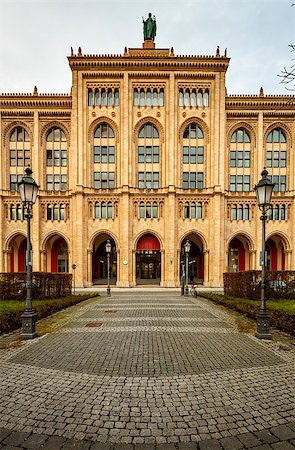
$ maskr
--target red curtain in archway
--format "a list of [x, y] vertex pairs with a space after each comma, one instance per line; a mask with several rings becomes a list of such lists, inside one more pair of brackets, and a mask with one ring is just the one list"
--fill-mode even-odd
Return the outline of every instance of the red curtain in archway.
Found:
[[158, 240], [155, 235], [150, 234], [146, 234], [140, 238], [137, 244], [137, 250], [148, 250], [159, 251], [160, 249], [160, 244]]
[[27, 242], [25, 238], [20, 245], [19, 247], [18, 254], [18, 272], [25, 272], [25, 264], [26, 246]]

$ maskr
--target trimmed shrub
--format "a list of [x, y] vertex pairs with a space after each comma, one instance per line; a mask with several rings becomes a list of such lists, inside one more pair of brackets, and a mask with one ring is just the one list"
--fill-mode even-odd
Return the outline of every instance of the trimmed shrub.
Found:
[[[33, 282], [32, 294], [34, 299], [58, 298], [65, 297], [71, 294], [72, 286], [72, 274], [65, 273], [32, 272], [32, 284]], [[5, 300], [26, 300], [26, 280], [27, 274], [24, 272], [15, 272], [13, 273], [0, 273], [0, 299]]]
[[[257, 315], [259, 311], [260, 305], [259, 301], [250, 300], [242, 298], [237, 298], [232, 296], [212, 293], [207, 293], [199, 293], [198, 295], [213, 301], [214, 302], [229, 308], [243, 314], [248, 317], [255, 320]], [[272, 308], [270, 304], [267, 307], [271, 317], [271, 325], [272, 327], [285, 332], [291, 334], [295, 336], [295, 315], [286, 312], [278, 309]], [[277, 303], [279, 304], [279, 300]]]

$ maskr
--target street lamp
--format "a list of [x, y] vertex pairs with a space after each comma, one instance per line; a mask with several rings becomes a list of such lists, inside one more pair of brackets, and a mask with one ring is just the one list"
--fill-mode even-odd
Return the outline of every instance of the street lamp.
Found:
[[186, 240], [186, 242], [184, 246], [184, 249], [186, 258], [186, 262], [185, 279], [185, 291], [184, 296], [188, 296], [189, 295], [188, 282], [188, 266], [189, 268], [188, 259], [190, 251], [191, 245], [189, 241], [190, 240]]
[[270, 181], [267, 177], [268, 173], [265, 167], [261, 174], [262, 178], [256, 186], [255, 184], [254, 190], [256, 193], [257, 202], [259, 209], [263, 212], [260, 218], [262, 222], [262, 259], [261, 282], [261, 299], [260, 308], [259, 312], [257, 316], [257, 326], [256, 337], [260, 339], [272, 339], [272, 336], [270, 332], [270, 317], [268, 313], [266, 308], [265, 295], [265, 284], [266, 266], [265, 243], [265, 225], [267, 218], [267, 212], [269, 208], [271, 199], [272, 192], [275, 184]]
[[36, 200], [39, 187], [32, 177], [32, 171], [29, 166], [25, 171], [26, 173], [18, 184], [18, 188], [25, 211], [25, 218], [27, 221], [27, 241], [26, 260], [27, 272], [26, 295], [26, 308], [22, 316], [22, 339], [31, 339], [37, 337], [35, 326], [37, 314], [32, 307], [32, 255], [30, 221], [32, 217], [32, 207]]
[[72, 264], [73, 276], [73, 294], [75, 297], [75, 270], [77, 266], [76, 264]]
[[110, 261], [111, 245], [110, 240], [107, 240], [107, 242], [105, 248], [107, 256], [107, 296], [111, 296], [110, 281]]

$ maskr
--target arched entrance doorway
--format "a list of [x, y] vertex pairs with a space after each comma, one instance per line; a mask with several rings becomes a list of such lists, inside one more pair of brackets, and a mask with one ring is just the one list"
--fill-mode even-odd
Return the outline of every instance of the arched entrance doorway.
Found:
[[228, 272], [235, 272], [249, 270], [251, 269], [250, 252], [250, 243], [247, 237], [242, 235], [238, 235], [233, 238], [230, 242], [228, 248], [228, 255], [227, 268]]
[[147, 233], [139, 239], [137, 244], [136, 251], [136, 284], [144, 285], [147, 284], [160, 284], [161, 278], [161, 258], [160, 243], [156, 236], [152, 235], [154, 234]]
[[46, 254], [45, 263], [45, 271], [52, 272], [57, 273], [55, 272], [63, 273], [69, 271], [68, 250], [68, 245], [65, 239], [58, 235], [53, 235], [47, 240], [45, 248], [45, 256]]
[[8, 253], [7, 272], [26, 272], [26, 254], [27, 238], [22, 235], [17, 235], [12, 238], [10, 242], [8, 247], [9, 249]]
[[108, 239], [111, 243], [110, 264], [110, 284], [115, 286], [117, 279], [117, 253], [115, 241], [108, 234], [104, 233], [97, 236], [93, 244], [92, 263], [92, 280], [93, 284], [99, 284], [103, 285], [107, 284], [107, 260], [106, 245]]
[[240, 236], [238, 237], [236, 236], [230, 241], [228, 249], [228, 272], [235, 272], [249, 270], [249, 245], [247, 241], [244, 237]]
[[285, 270], [285, 252], [283, 243], [282, 238], [278, 235], [276, 235], [266, 240], [266, 252], [267, 256], [266, 269], [271, 271], [280, 270]]
[[190, 234], [183, 239], [181, 244], [180, 253], [180, 267], [179, 276], [181, 280], [182, 273], [184, 273], [186, 269], [185, 265], [186, 261], [184, 246], [187, 240], [188, 240], [191, 245], [188, 260], [188, 279], [189, 283], [194, 283], [203, 284], [204, 280], [204, 255], [203, 244], [201, 238], [196, 234]]

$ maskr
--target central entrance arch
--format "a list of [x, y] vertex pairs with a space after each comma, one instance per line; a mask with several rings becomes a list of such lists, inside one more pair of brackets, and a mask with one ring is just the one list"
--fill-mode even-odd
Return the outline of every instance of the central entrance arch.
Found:
[[180, 251], [180, 255], [179, 278], [181, 279], [182, 274], [185, 273], [186, 267], [186, 259], [185, 255], [184, 246], [187, 240], [188, 240], [191, 246], [188, 258], [188, 282], [193, 283], [204, 284], [204, 251], [202, 239], [199, 235], [195, 233], [191, 233], [184, 238], [181, 243]]
[[138, 241], [136, 249], [136, 284], [144, 285], [147, 284], [160, 284], [161, 278], [161, 258], [160, 243], [156, 236], [150, 233], [147, 233], [141, 237]]
[[110, 285], [116, 285], [117, 279], [117, 252], [116, 245], [114, 240], [109, 234], [105, 233], [100, 233], [95, 239], [93, 243], [92, 262], [92, 280], [93, 284], [98, 285], [106, 285], [108, 277], [107, 270], [107, 260], [106, 245], [108, 239], [111, 243], [110, 264]]

